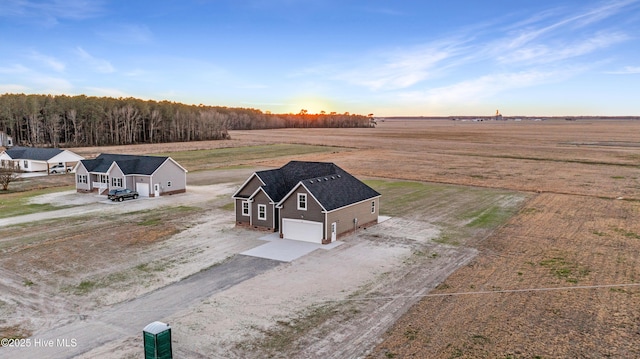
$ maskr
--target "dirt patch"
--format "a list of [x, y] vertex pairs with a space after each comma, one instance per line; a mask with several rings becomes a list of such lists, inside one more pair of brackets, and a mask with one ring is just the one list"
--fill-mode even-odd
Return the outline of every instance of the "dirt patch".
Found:
[[635, 219], [640, 207], [636, 202], [550, 194], [543, 194], [530, 201], [509, 223], [479, 246], [480, 254], [470, 265], [462, 268], [448, 278], [435, 294], [453, 294], [426, 298], [408, 312], [394, 327], [370, 357], [375, 358], [402, 357], [420, 357], [428, 352], [431, 358], [472, 357], [580, 357], [593, 358], [610, 357], [627, 358], [640, 356], [640, 283], [640, 241], [635, 236], [640, 233], [640, 227]]

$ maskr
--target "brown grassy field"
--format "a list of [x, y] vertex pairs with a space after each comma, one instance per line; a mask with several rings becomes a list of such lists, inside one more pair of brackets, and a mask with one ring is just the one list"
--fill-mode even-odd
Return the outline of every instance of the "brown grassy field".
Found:
[[[510, 189], [537, 193], [506, 225], [475, 246], [481, 251], [476, 260], [447, 279], [433, 294], [450, 293], [454, 295], [426, 297], [403, 317], [370, 354], [370, 358], [457, 358], [495, 358], [640, 357], [640, 223], [637, 219], [640, 212], [640, 143], [637, 136], [640, 123], [633, 121], [603, 121], [504, 123], [482, 123], [387, 121], [374, 130], [283, 130], [269, 132], [269, 142], [287, 141], [359, 148], [332, 156], [339, 165], [357, 174]], [[260, 135], [254, 132], [232, 133], [235, 139], [258, 139]]]
[[[640, 121], [606, 121], [482, 122], [387, 120], [374, 129], [290, 129], [229, 132], [233, 140], [73, 149], [88, 158], [102, 152], [157, 154], [176, 154], [189, 172], [190, 183], [206, 185], [217, 179], [216, 168], [263, 168], [284, 165], [289, 159], [331, 161], [359, 177], [398, 179], [524, 192], [527, 199], [515, 215], [495, 231], [480, 231], [472, 238], [448, 238], [448, 244], [474, 247], [480, 254], [427, 295], [394, 325], [369, 354], [371, 358], [478, 358], [640, 357], [640, 222], [636, 221], [640, 213]], [[96, 251], [85, 262], [63, 261], [66, 253], [29, 245], [36, 242], [62, 243], [74, 238], [75, 230], [64, 230], [64, 223], [39, 222], [24, 226], [32, 232], [13, 227], [0, 231], [6, 237], [0, 249], [3, 268], [20, 273], [16, 280], [35, 293], [26, 302], [36, 305], [45, 301], [44, 284], [65, 289], [65, 297], [76, 298], [83, 289], [78, 277], [48, 278], [25, 264], [28, 258], [41, 258], [40, 267], [68, 274], [75, 269], [88, 272], [94, 262], [105, 264], [99, 253], [126, 250], [134, 257], [147, 252], [147, 244], [127, 241], [131, 236], [108, 232], [118, 224], [93, 223], [90, 217], [72, 219], [95, 235], [74, 240], [74, 251], [88, 245]], [[130, 220], [136, 231], [157, 230], [157, 242], [182, 229], [168, 211], [153, 215], [147, 212], [134, 213]], [[401, 206], [425, 206], [425, 202], [388, 202], [388, 210], [414, 221], [425, 211]], [[191, 209], [195, 216], [204, 210], [227, 211], [228, 195]], [[44, 187], [72, 185], [73, 176], [58, 176], [47, 179]], [[2, 335], [24, 336], [29, 332], [13, 326]], [[85, 281], [99, 285], [111, 277], [94, 275]], [[229, 156], [208, 149], [240, 148]], [[132, 262], [131, 272], [149, 274]], [[167, 220], [164, 226], [154, 226], [158, 216]], [[437, 203], [446, 202], [445, 189], [438, 196]], [[24, 182], [25, 189], [41, 188], [31, 182]], [[430, 216], [437, 217], [438, 208], [429, 208]], [[463, 236], [465, 232], [452, 231], [452, 236]], [[247, 175], [231, 178], [240, 183]], [[463, 192], [449, 189], [452, 197]], [[59, 260], [47, 261], [48, 254]], [[385, 197], [380, 208], [385, 211]]]

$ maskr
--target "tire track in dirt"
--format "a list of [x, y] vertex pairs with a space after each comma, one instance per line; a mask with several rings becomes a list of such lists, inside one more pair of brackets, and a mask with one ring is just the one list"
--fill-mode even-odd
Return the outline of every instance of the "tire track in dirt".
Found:
[[307, 342], [308, 346], [295, 355], [306, 358], [360, 358], [367, 354], [381, 339], [384, 333], [404, 314], [427, 293], [433, 290], [451, 274], [471, 261], [477, 253], [475, 249], [465, 248], [446, 248], [442, 245], [431, 249], [440, 255], [440, 260], [433, 261], [427, 266], [410, 266], [401, 271], [403, 276], [396, 281], [384, 281], [382, 286], [374, 287], [370, 292], [376, 296], [370, 299], [366, 297], [352, 299], [358, 308], [359, 314], [351, 315], [348, 322], [331, 320], [323, 325], [319, 330], [329, 333], [323, 336], [315, 336], [313, 341]]

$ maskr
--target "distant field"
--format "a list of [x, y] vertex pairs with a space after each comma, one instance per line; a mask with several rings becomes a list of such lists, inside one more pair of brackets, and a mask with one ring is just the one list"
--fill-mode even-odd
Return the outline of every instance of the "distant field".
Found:
[[170, 156], [190, 171], [195, 171], [243, 165], [261, 160], [304, 155], [310, 154], [342, 152], [349, 149], [332, 146], [326, 146], [295, 144], [274, 144], [270, 145], [266, 145], [210, 149], [195, 150], [159, 153], [153, 155]]

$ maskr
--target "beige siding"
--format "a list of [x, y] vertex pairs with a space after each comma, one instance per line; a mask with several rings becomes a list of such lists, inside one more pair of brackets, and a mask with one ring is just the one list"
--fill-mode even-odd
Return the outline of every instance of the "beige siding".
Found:
[[[92, 189], [92, 182], [91, 176], [83, 165], [79, 165], [76, 171], [75, 177], [76, 187], [77, 190], [82, 192], [87, 191], [91, 191]], [[85, 176], [86, 180], [87, 183], [80, 183], [79, 184], [78, 179], [81, 175]]]
[[149, 196], [152, 197], [154, 196], [153, 190], [153, 186], [150, 183], [150, 176], [138, 175], [131, 175], [127, 177], [131, 179], [126, 183], [131, 183], [131, 187], [126, 187], [133, 190], [137, 190], [137, 183], [144, 183], [149, 184]]
[[[331, 236], [329, 232], [331, 223], [336, 222], [337, 228], [337, 234], [339, 235], [351, 232], [356, 229], [354, 218], [358, 220], [357, 224], [359, 228], [373, 222], [377, 222], [379, 210], [379, 197], [333, 211], [327, 214], [327, 236]], [[375, 209], [374, 213], [371, 213], [371, 203], [375, 201]]]
[[[126, 186], [126, 182], [123, 174], [120, 168], [117, 165], [112, 167], [111, 172], [110, 170], [107, 174], [109, 177], [109, 189], [128, 188], [134, 190], [135, 190], [135, 188], [129, 187]], [[112, 185], [113, 181], [114, 178], [118, 178], [122, 179], [122, 186], [114, 186]]]
[[186, 191], [186, 178], [184, 170], [174, 162], [168, 159], [153, 173], [153, 183], [150, 187], [150, 191], [153, 192], [153, 184], [159, 184], [160, 188], [160, 195], [163, 195], [163, 193], [182, 192]]

